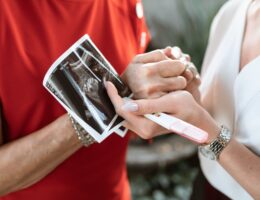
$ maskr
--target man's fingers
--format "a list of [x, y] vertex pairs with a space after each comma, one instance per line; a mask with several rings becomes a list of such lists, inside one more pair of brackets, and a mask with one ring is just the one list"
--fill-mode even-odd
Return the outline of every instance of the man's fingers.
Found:
[[163, 50], [166, 56], [172, 59], [180, 59], [182, 56], [182, 52], [180, 48], [176, 46], [172, 47], [167, 47]]
[[164, 50], [155, 50], [144, 54], [140, 54], [136, 56], [135, 57], [133, 61], [136, 63], [144, 63], [142, 64], [157, 62], [167, 59], [169, 59], [165, 54], [163, 51]]
[[178, 77], [162, 78], [161, 80], [161, 84], [162, 82], [161, 88], [159, 88], [161, 91], [166, 92], [171, 92], [173, 91], [185, 89], [187, 85], [187, 81], [185, 77], [181, 76], [176, 76]]
[[184, 72], [185, 68], [185, 66], [183, 62], [176, 60], [163, 60], [165, 61], [161, 61], [153, 65], [155, 66], [152, 67], [157, 68], [157, 69], [161, 77], [167, 78], [168, 77], [175, 77], [180, 75]]

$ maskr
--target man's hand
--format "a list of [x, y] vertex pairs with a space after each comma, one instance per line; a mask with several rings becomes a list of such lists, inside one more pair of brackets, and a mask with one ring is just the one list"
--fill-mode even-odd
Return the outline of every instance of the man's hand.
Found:
[[134, 94], [134, 98], [138, 99], [149, 98], [156, 98], [168, 93], [169, 92], [186, 88], [187, 84], [186, 79], [182, 75], [185, 70], [185, 64], [180, 60], [172, 59], [167, 56], [166, 53], [168, 51], [167, 48], [163, 50], [156, 50], [148, 53], [137, 55], [129, 65], [126, 70], [122, 76], [122, 78], [128, 85]]

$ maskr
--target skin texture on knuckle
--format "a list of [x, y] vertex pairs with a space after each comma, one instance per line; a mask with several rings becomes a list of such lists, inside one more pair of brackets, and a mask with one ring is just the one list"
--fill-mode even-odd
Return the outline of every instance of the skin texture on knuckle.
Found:
[[179, 96], [179, 92], [181, 91], [175, 91], [177, 92], [173, 92], [166, 96], [162, 98], [160, 103], [164, 105], [167, 105], [169, 103], [172, 105], [175, 105], [174, 108], [175, 106], [175, 110], [176, 109], [179, 107], [177, 106], [176, 105], [179, 105], [180, 101], [179, 99], [181, 99]]
[[133, 58], [132, 63], [139, 63], [143, 55], [144, 54], [139, 54], [137, 55]]
[[185, 89], [187, 86], [187, 81], [184, 77], [180, 76], [177, 77], [165, 79], [162, 79], [161, 83], [160, 88], [162, 91], [172, 92], [173, 91]]
[[176, 66], [176, 71], [179, 75], [183, 73], [185, 71], [185, 67], [184, 63], [178, 60], [173, 60], [171, 61], [173, 66]]
[[154, 63], [148, 63], [150, 64], [146, 64], [142, 69], [141, 71], [140, 69], [140, 73], [143, 77], [144, 78], [149, 79], [147, 78], [151, 78], [155, 76], [156, 76], [157, 72], [158, 73]]
[[[198, 113], [200, 113], [199, 105], [197, 104], [192, 96], [189, 92], [185, 91], [178, 91], [177, 95], [172, 96], [172, 101], [173, 105], [176, 105], [175, 110], [177, 117], [179, 117], [188, 122], [192, 122], [194, 124], [196, 120], [197, 120], [199, 116]], [[185, 113], [184, 111], [185, 109]]]
[[171, 90], [172, 91], [181, 90], [185, 88], [186, 88], [187, 84], [187, 80], [183, 77], [182, 76], [178, 76], [178, 77], [173, 78], [168, 81], [166, 79], [165, 84], [169, 83], [168, 84], [168, 85]]
[[158, 61], [160, 60], [163, 60], [167, 58], [167, 57], [164, 52], [163, 50], [159, 49], [154, 51], [155, 54], [154, 57], [155, 55]]
[[182, 76], [181, 76], [177, 77], [177, 78], [180, 90], [181, 89], [183, 89], [187, 87], [187, 80]]
[[146, 91], [146, 96], [147, 94], [146, 98], [151, 99], [155, 98], [155, 96], [160, 96], [157, 94], [160, 94], [162, 90], [163, 91], [164, 91], [161, 85], [161, 83], [156, 83], [158, 84], [153, 84], [148, 87]]
[[186, 107], [186, 104], [190, 105], [189, 104], [190, 101], [188, 100], [193, 97], [192, 96], [189, 92], [184, 90], [179, 90], [181, 91], [177, 91], [175, 94], [171, 95], [171, 101], [173, 104], [180, 105], [182, 107]]
[[138, 65], [140, 64], [132, 63], [130, 64], [129, 64], [125, 72], [124, 71], [124, 76], [127, 82], [131, 81], [133, 76], [136, 74], [138, 74], [138, 68], [139, 70]]
[[185, 66], [181, 61], [175, 60], [166, 60], [164, 61], [163, 61], [158, 64], [158, 68], [159, 74], [163, 77], [175, 77], [180, 75], [184, 72], [185, 68]]
[[[155, 112], [156, 112], [157, 105], [158, 106], [159, 106], [161, 101], [157, 99], [148, 99], [150, 100], [146, 100], [142, 101], [142, 100], [138, 102], [138, 114], [141, 115], [147, 114], [151, 114]], [[145, 128], [147, 128], [146, 126]]]
[[146, 85], [148, 84], [144, 84], [137, 88], [136, 92], [135, 90], [135, 95], [134, 93], [135, 98], [139, 99], [148, 98], [148, 97], [150, 93], [150, 86]]
[[113, 106], [115, 107], [115, 110], [118, 115], [122, 117], [124, 117], [124, 112], [122, 108], [118, 105]]
[[165, 54], [163, 50], [160, 50], [159, 53], [161, 60], [164, 60], [169, 58], [165, 55]]

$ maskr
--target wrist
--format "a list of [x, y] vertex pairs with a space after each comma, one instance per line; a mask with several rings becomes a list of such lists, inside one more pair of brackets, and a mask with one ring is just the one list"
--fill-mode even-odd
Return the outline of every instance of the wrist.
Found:
[[53, 138], [53, 142], [58, 145], [61, 146], [67, 146], [72, 148], [77, 147], [75, 148], [80, 148], [82, 145], [78, 139], [73, 128], [71, 124], [71, 122], [67, 114], [64, 114], [49, 125], [49, 131], [53, 133], [51, 136]]
[[202, 109], [200, 113], [199, 113], [197, 118], [199, 119], [199, 123], [198, 127], [202, 129], [208, 133], [209, 137], [208, 136], [208, 141], [205, 143], [207, 144], [211, 143], [213, 140], [217, 138], [221, 130], [221, 129], [216, 122], [211, 116], [205, 109]]
[[230, 158], [230, 154], [232, 157], [233, 153], [231, 152], [235, 152], [234, 150], [236, 147], [238, 143], [237, 142], [234, 138], [231, 138], [228, 145], [223, 150], [219, 157], [219, 161], [222, 162], [224, 160], [229, 160]]
[[69, 116], [71, 123], [72, 128], [73, 126], [74, 131], [77, 136], [78, 140], [86, 147], [87, 147], [96, 142], [94, 138], [87, 132], [86, 131], [70, 114], [67, 115]]

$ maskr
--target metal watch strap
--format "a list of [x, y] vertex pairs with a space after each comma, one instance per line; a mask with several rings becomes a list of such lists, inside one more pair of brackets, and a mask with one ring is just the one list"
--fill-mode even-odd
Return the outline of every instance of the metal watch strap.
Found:
[[72, 123], [72, 125], [78, 137], [78, 138], [85, 147], [87, 147], [96, 142], [94, 138], [88, 133], [85, 130], [79, 123], [77, 123], [75, 119], [69, 114], [68, 115]]
[[225, 147], [227, 145], [226, 141], [221, 137], [219, 136], [208, 145], [211, 147], [209, 147], [211, 151], [215, 154], [216, 158], [218, 158], [220, 153], [221, 153], [221, 152]]
[[[225, 147], [226, 147], [230, 140], [232, 135], [230, 131], [226, 127], [222, 125], [221, 128], [221, 130], [219, 136], [215, 139], [209, 144], [207, 145], [203, 145], [199, 146], [199, 150], [202, 155], [212, 160], [216, 160], [218, 159], [220, 154]], [[214, 156], [211, 155], [214, 154]]]

